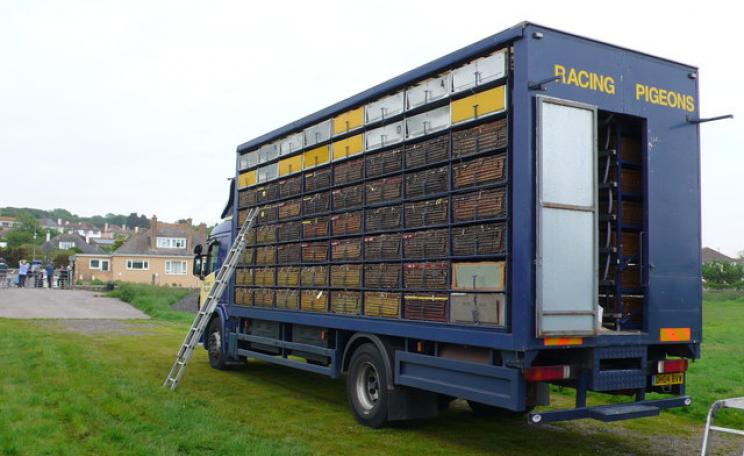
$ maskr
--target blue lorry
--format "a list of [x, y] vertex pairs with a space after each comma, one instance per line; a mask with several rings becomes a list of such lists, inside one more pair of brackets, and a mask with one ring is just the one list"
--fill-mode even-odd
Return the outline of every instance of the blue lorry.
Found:
[[[360, 423], [377, 428], [390, 421], [434, 416], [456, 398], [466, 399], [477, 414], [526, 414], [531, 424], [585, 418], [607, 421], [657, 415], [661, 409], [691, 405], [685, 390], [687, 363], [701, 356], [701, 236], [698, 72], [697, 68], [530, 23], [521, 23], [238, 146], [236, 172], [223, 221], [196, 252], [194, 272], [204, 278], [216, 271], [250, 209], [258, 206], [258, 220], [228, 290], [208, 326], [204, 340], [212, 367], [223, 368], [230, 362], [257, 359], [339, 379], [345, 373], [350, 408]], [[575, 389], [574, 409], [535, 409], [549, 403], [550, 384]], [[627, 397], [603, 406], [587, 406], [588, 391]]]

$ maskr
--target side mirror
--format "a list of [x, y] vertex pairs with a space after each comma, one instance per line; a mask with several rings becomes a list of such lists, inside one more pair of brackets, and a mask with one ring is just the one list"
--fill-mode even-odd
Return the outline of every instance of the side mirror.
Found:
[[192, 274], [200, 278], [203, 278], [202, 270], [203, 266], [203, 256], [199, 254], [198, 254], [194, 256], [193, 265], [193, 269]]

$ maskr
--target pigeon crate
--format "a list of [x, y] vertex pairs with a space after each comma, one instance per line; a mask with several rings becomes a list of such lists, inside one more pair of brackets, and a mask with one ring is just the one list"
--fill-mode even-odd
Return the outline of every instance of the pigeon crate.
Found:
[[263, 204], [277, 199], [279, 195], [278, 188], [277, 184], [268, 184], [264, 186], [257, 189], [257, 204]]
[[441, 193], [448, 191], [449, 173], [449, 167], [445, 166], [429, 170], [420, 171], [406, 176], [406, 197], [412, 198]]
[[362, 242], [361, 238], [337, 240], [331, 242], [332, 250], [332, 260], [360, 260], [362, 257]]
[[452, 227], [452, 253], [456, 256], [495, 255], [504, 254], [506, 249], [505, 228], [504, 224], [498, 224], [476, 225], [464, 227]]
[[278, 220], [284, 220], [294, 218], [300, 216], [301, 210], [301, 203], [300, 199], [296, 199], [287, 201], [278, 204]]
[[604, 225], [600, 225], [599, 235], [600, 237], [600, 247], [610, 248], [614, 248], [618, 249], [618, 255], [627, 258], [639, 258], [640, 250], [640, 233], [634, 232], [622, 232], [619, 245], [617, 241], [617, 235], [615, 230], [608, 230], [604, 228]]
[[507, 146], [508, 135], [506, 119], [502, 119], [492, 122], [486, 123], [473, 127], [461, 130], [454, 131], [452, 134], [452, 154], [454, 158], [459, 158], [503, 148]]
[[361, 302], [362, 296], [360, 292], [340, 291], [333, 291], [331, 294], [331, 308], [332, 312], [337, 313], [359, 315], [361, 312]]
[[362, 206], [363, 202], [364, 185], [361, 184], [356, 185], [333, 191], [333, 206], [334, 210], [343, 209], [348, 209]]
[[293, 266], [291, 267], [282, 267], [277, 269], [277, 281], [276, 279], [277, 286], [292, 287], [296, 287], [300, 285], [300, 267]]
[[453, 218], [455, 222], [461, 222], [495, 218], [501, 217], [505, 216], [505, 201], [506, 192], [502, 189], [488, 190], [452, 196], [453, 212]]
[[274, 301], [274, 290], [270, 289], [264, 289], [258, 288], [254, 290], [254, 301], [252, 305], [262, 307], [273, 307]]
[[236, 288], [235, 293], [235, 302], [237, 305], [252, 306], [253, 304], [253, 289], [249, 288]]
[[456, 324], [466, 324], [496, 326], [504, 326], [505, 322], [505, 295], [500, 293], [452, 293], [450, 297], [450, 322]]
[[349, 212], [332, 216], [331, 218], [332, 230], [334, 236], [340, 235], [357, 234], [361, 233], [362, 229], [363, 211], [358, 211], [356, 212]]
[[257, 268], [253, 270], [254, 278], [254, 284], [257, 286], [275, 286], [274, 273], [274, 268]]
[[398, 318], [400, 314], [401, 293], [377, 292], [364, 292], [364, 315], [368, 316], [377, 317]]
[[239, 286], [250, 286], [254, 285], [254, 277], [252, 269], [242, 269], [236, 271], [235, 276], [235, 284]]
[[331, 168], [323, 168], [325, 169], [318, 170], [304, 174], [305, 188], [305, 192], [311, 192], [329, 188], [331, 184]]
[[324, 290], [305, 290], [301, 292], [301, 311], [324, 312], [328, 312], [328, 292]]
[[401, 264], [389, 264], [381, 263], [379, 264], [368, 264], [364, 266], [364, 282], [366, 288], [401, 288]]
[[302, 209], [305, 216], [328, 212], [330, 208], [330, 197], [329, 192], [321, 192], [308, 197], [303, 198], [302, 203]]
[[448, 239], [448, 229], [435, 229], [410, 233], [403, 234], [404, 252], [405, 258], [430, 258], [447, 257], [449, 244]]
[[390, 234], [385, 234], [374, 236], [369, 236], [364, 238], [365, 258], [368, 260], [381, 260], [398, 259], [401, 255], [401, 235], [398, 233], [394, 233]]
[[402, 228], [402, 213], [401, 206], [387, 206], [373, 209], [367, 209], [365, 214], [366, 232], [396, 230]]
[[323, 287], [328, 285], [328, 266], [303, 266], [301, 269], [301, 283], [303, 287]]
[[476, 186], [500, 183], [505, 181], [505, 171], [506, 159], [505, 155], [498, 155], [494, 156], [484, 157], [462, 163], [453, 164], [454, 188], [466, 188]]
[[257, 228], [253, 228], [248, 231], [247, 232], [245, 237], [246, 245], [247, 246], [252, 246], [256, 245], [257, 232]]
[[420, 320], [445, 322], [449, 320], [448, 315], [448, 305], [449, 301], [447, 293], [433, 293], [431, 294], [405, 294], [403, 298], [404, 302], [404, 318], [410, 320]]
[[402, 197], [402, 176], [389, 177], [391, 178], [380, 179], [366, 184], [366, 204], [375, 204], [398, 200]]
[[452, 263], [451, 267], [452, 283], [451, 287], [453, 290], [486, 291], [505, 291], [505, 275], [506, 263], [503, 261], [488, 261], [484, 262], [458, 262]]
[[302, 244], [302, 262], [323, 262], [327, 261], [328, 257], [328, 247], [329, 247], [327, 242], [314, 242], [310, 243], [306, 243]]
[[405, 223], [407, 228], [413, 228], [445, 224], [448, 222], [448, 199], [444, 198], [439, 199], [405, 204]]
[[349, 160], [334, 164], [334, 185], [342, 185], [362, 180], [364, 176], [364, 157], [356, 159]]
[[300, 295], [298, 290], [281, 289], [276, 291], [276, 308], [280, 309], [291, 310], [299, 310], [300, 306]]
[[[619, 269], [614, 264], [609, 267], [608, 279], [612, 279], [618, 277], [621, 282], [620, 285], [624, 288], [631, 288], [640, 289], [642, 286], [641, 269], [639, 264], [629, 264]], [[604, 272], [604, 267], [601, 267], [600, 273]]]
[[261, 224], [271, 223], [278, 220], [278, 207], [274, 205], [267, 205], [261, 207], [258, 212], [257, 221]]
[[248, 247], [243, 253], [239, 265], [242, 266], [248, 266], [253, 265], [255, 261], [256, 253], [255, 249]]
[[328, 217], [318, 217], [302, 221], [302, 232], [304, 240], [305, 239], [321, 238], [329, 236], [329, 221]]
[[343, 288], [360, 288], [362, 285], [362, 265], [358, 264], [347, 264], [345, 265], [337, 265], [331, 266], [331, 273], [330, 278], [332, 287]]
[[280, 242], [295, 241], [299, 241], [302, 236], [302, 228], [303, 226], [301, 221], [297, 220], [278, 224], [270, 227], [275, 234], [276, 239]]
[[[623, 168], [620, 172], [619, 187], [622, 192], [631, 193], [641, 193], [642, 189], [642, 173], [640, 170]], [[609, 179], [611, 181], [618, 181], [615, 167], [610, 168]]]
[[365, 165], [366, 174], [368, 178], [372, 178], [400, 171], [402, 168], [402, 150], [398, 148], [389, 150], [375, 154], [366, 156]]
[[638, 165], [640, 165], [642, 160], [641, 155], [641, 150], [640, 145], [637, 141], [632, 138], [624, 135], [621, 139], [619, 152], [618, 157], [620, 160]]
[[276, 260], [276, 251], [274, 246], [269, 246], [265, 247], [258, 247], [256, 250], [256, 264], [262, 265], [269, 264], [274, 264]]
[[[629, 225], [627, 224], [643, 226], [643, 207], [642, 203], [631, 201], [622, 201], [620, 206], [621, 216], [621, 220], [624, 225]], [[600, 197], [599, 206], [599, 214], [602, 215], [612, 214], [613, 216], [617, 216], [618, 206], [614, 200], [609, 205], [605, 198]]]
[[445, 134], [434, 138], [429, 139], [409, 145], [405, 146], [405, 166], [408, 168], [422, 166], [448, 160], [449, 156], [449, 135]]
[[288, 244], [281, 244], [276, 247], [277, 253], [277, 263], [282, 264], [297, 263], [301, 263], [301, 244], [297, 243], [292, 243]]
[[409, 289], [428, 289], [445, 290], [449, 288], [449, 264], [446, 262], [429, 262], [425, 263], [409, 263], [404, 265], [403, 269], [404, 273], [405, 287]]
[[274, 226], [268, 225], [270, 226], [261, 226], [257, 228], [256, 235], [256, 240], [258, 244], [268, 244], [276, 242], [277, 238], [277, 231]]
[[302, 181], [303, 179], [302, 174], [279, 181], [278, 184], [279, 189], [278, 192], [280, 198], [284, 198], [296, 196], [301, 194], [302, 190]]
[[249, 190], [244, 190], [239, 193], [239, 203], [240, 207], [249, 207], [254, 206], [258, 203], [257, 194], [257, 189], [247, 189]]

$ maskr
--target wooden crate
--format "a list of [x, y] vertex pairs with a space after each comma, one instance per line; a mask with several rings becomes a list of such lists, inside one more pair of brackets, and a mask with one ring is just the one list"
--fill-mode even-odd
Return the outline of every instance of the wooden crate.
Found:
[[332, 216], [331, 218], [332, 232], [334, 236], [340, 235], [357, 234], [362, 232], [363, 211], [357, 211], [355, 212], [349, 212]]
[[319, 190], [326, 189], [331, 186], [331, 169], [328, 167], [326, 168], [307, 173], [304, 174], [305, 188], [305, 192], [310, 192]]
[[264, 224], [274, 222], [278, 220], [278, 207], [274, 205], [267, 205], [260, 208], [257, 217], [257, 221], [260, 224]]
[[328, 266], [303, 266], [301, 269], [301, 283], [303, 287], [323, 287], [328, 285]]
[[303, 215], [306, 216], [328, 212], [330, 208], [330, 196], [328, 191], [314, 194], [314, 195], [303, 198], [302, 205]]
[[257, 268], [253, 270], [254, 285], [259, 286], [275, 286], [274, 273], [274, 268], [269, 267], [267, 268]]
[[256, 251], [255, 260], [256, 264], [262, 265], [269, 264], [274, 264], [276, 261], [276, 251], [274, 246], [269, 246], [265, 247], [259, 247], [254, 250]]
[[303, 290], [301, 293], [301, 311], [328, 312], [328, 292], [324, 290]]
[[278, 181], [278, 192], [280, 198], [292, 197], [301, 194], [302, 190], [302, 183], [303, 179], [302, 175], [296, 175], [298, 176], [291, 177]]
[[257, 189], [257, 204], [263, 204], [277, 199], [279, 195], [278, 189], [278, 185], [271, 183], [263, 186]]
[[264, 226], [258, 226], [256, 233], [256, 239], [257, 243], [262, 244], [268, 244], [276, 242], [277, 238], [277, 230], [275, 229], [275, 225], [268, 225]]
[[332, 260], [360, 260], [362, 257], [362, 238], [354, 238], [352, 239], [335, 240], [331, 242], [332, 254]]
[[454, 187], [458, 189], [475, 186], [499, 183], [505, 181], [506, 175], [506, 155], [498, 155], [479, 158], [462, 163], [452, 164]]
[[239, 266], [252, 266], [255, 262], [256, 253], [255, 248], [248, 247], [244, 251], [239, 262]]
[[[641, 193], [643, 188], [642, 175], [642, 170], [628, 169], [622, 168], [620, 176], [620, 188], [623, 192], [634, 193]], [[612, 181], [617, 181], [616, 171], [614, 167], [610, 167], [610, 175], [609, 179]]]
[[292, 310], [299, 310], [300, 306], [300, 294], [298, 290], [284, 289], [276, 290], [275, 296], [277, 309]]
[[370, 288], [401, 288], [401, 264], [390, 264], [380, 263], [378, 264], [368, 264], [364, 266], [364, 279], [365, 287]]
[[359, 184], [332, 191], [333, 199], [333, 206], [334, 210], [343, 209], [350, 209], [362, 206], [364, 195], [364, 184]]
[[640, 165], [641, 163], [641, 148], [639, 143], [632, 137], [622, 136], [618, 156], [620, 160]]
[[254, 301], [253, 300], [253, 289], [247, 288], [238, 287], [235, 291], [235, 303], [238, 305], [248, 306], [252, 306]]
[[287, 244], [281, 244], [276, 246], [277, 256], [277, 263], [281, 264], [300, 263], [301, 261], [301, 244], [297, 243], [291, 243]]
[[449, 166], [446, 166], [417, 172], [406, 176], [406, 197], [412, 198], [441, 193], [448, 191], [449, 173]]
[[257, 232], [257, 228], [251, 228], [247, 233], [245, 238], [246, 242], [246, 246], [255, 246], [256, 244]]
[[322, 262], [327, 261], [328, 257], [328, 242], [320, 242], [302, 243], [302, 260], [304, 263], [309, 262]]
[[238, 269], [235, 274], [235, 284], [238, 286], [250, 286], [254, 285], [254, 278], [253, 269]]
[[394, 318], [398, 318], [400, 315], [401, 293], [379, 292], [364, 292], [364, 315], [368, 316]]
[[402, 176], [395, 176], [370, 182], [366, 184], [366, 200], [367, 204], [375, 204], [398, 200], [402, 197]]
[[448, 220], [448, 208], [449, 204], [448, 199], [444, 198], [439, 199], [409, 203], [405, 204], [405, 223], [407, 228], [425, 227], [426, 226], [447, 224]]
[[296, 287], [300, 285], [300, 267], [296, 266], [288, 266], [286, 267], [281, 267], [277, 269], [277, 278], [276, 282], [277, 286], [292, 287]]
[[[622, 281], [622, 287], [627, 288], [642, 288], [641, 270], [640, 266], [636, 264], [626, 266], [623, 270], [619, 271], [620, 280]], [[614, 265], [610, 267], [610, 273], [609, 277], [615, 277], [618, 273], [617, 269]]]
[[405, 294], [403, 298], [404, 302], [404, 318], [411, 320], [440, 321], [444, 322], [449, 320], [448, 305], [449, 301], [447, 293], [429, 293], [425, 294]]
[[368, 178], [372, 178], [391, 173], [396, 172], [402, 169], [402, 150], [398, 148], [385, 151], [379, 153], [366, 156], [365, 165], [366, 174]]
[[394, 230], [402, 228], [402, 213], [401, 206], [386, 206], [372, 209], [367, 209], [365, 214], [366, 220], [366, 232]]
[[484, 190], [476, 192], [452, 196], [453, 212], [453, 218], [455, 222], [470, 221], [493, 218], [502, 217], [506, 215], [506, 191], [503, 189], [496, 189], [492, 190]]
[[449, 264], [446, 262], [429, 262], [425, 263], [408, 263], [403, 266], [405, 288], [410, 289], [420, 289], [445, 290], [449, 288]]
[[505, 225], [502, 223], [477, 225], [462, 227], [452, 227], [452, 253], [456, 256], [489, 255], [496, 255], [505, 253], [506, 247]]
[[505, 323], [505, 295], [500, 293], [452, 293], [450, 297], [450, 303], [451, 307], [450, 316], [450, 322], [457, 324], [467, 324], [484, 325], [503, 326]]
[[268, 227], [274, 231], [276, 239], [281, 242], [292, 241], [299, 241], [302, 236], [302, 228], [303, 226], [301, 221], [297, 220], [298, 221], [291, 221], [278, 224]]
[[421, 141], [414, 144], [407, 145], [405, 148], [405, 166], [408, 168], [446, 161], [449, 157], [449, 134], [445, 134], [439, 136]]
[[249, 207], [254, 206], [258, 203], [257, 194], [257, 189], [248, 189], [240, 191], [239, 196], [239, 207], [243, 208], [244, 207]]
[[507, 146], [508, 136], [507, 123], [505, 119], [501, 119], [496, 121], [482, 124], [466, 129], [454, 131], [452, 134], [452, 153], [453, 157], [459, 158], [503, 148]]
[[253, 300], [254, 300], [253, 305], [263, 307], [273, 307], [274, 299], [274, 290], [269, 289], [258, 288], [254, 290], [253, 295], [254, 295]]
[[368, 236], [364, 238], [365, 259], [372, 260], [397, 259], [400, 258], [401, 252], [401, 235], [397, 233]]
[[329, 218], [326, 216], [322, 217], [318, 217], [311, 219], [303, 220], [302, 225], [303, 239], [309, 239], [327, 237], [329, 233]]
[[[643, 225], [644, 216], [644, 212], [642, 203], [633, 201], [624, 201], [621, 203], [622, 219], [622, 223], [627, 225], [628, 224]], [[599, 204], [599, 214], [617, 214], [617, 205], [615, 201], [613, 201], [612, 206], [607, 205], [607, 197], [600, 197]], [[612, 212], [609, 211], [611, 207]]]
[[300, 199], [296, 199], [283, 202], [277, 204], [278, 208], [278, 220], [284, 220], [294, 218], [299, 216], [301, 212], [301, 203]]
[[404, 258], [430, 258], [447, 257], [449, 244], [448, 239], [448, 229], [435, 229], [403, 234], [404, 254]]
[[345, 288], [360, 288], [362, 285], [362, 265], [358, 264], [346, 264], [344, 265], [335, 265], [331, 266], [331, 273], [330, 278], [332, 287]]
[[331, 294], [331, 308], [332, 312], [337, 313], [359, 315], [361, 312], [361, 298], [362, 296], [360, 292], [342, 291], [333, 291]]
[[452, 290], [505, 291], [505, 275], [506, 263], [503, 261], [493, 262], [490, 261], [486, 262], [453, 262], [451, 268]]
[[334, 164], [334, 185], [340, 185], [355, 182], [364, 178], [364, 158], [361, 157], [356, 159], [342, 161]]

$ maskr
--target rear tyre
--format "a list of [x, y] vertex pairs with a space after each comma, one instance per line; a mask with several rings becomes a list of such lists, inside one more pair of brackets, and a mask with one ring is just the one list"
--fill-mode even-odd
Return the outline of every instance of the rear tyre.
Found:
[[347, 379], [347, 397], [353, 413], [358, 422], [369, 427], [378, 428], [387, 424], [389, 395], [387, 381], [388, 373], [382, 356], [373, 344], [367, 343], [358, 347], [351, 357]]
[[223, 348], [224, 340], [221, 322], [219, 318], [213, 318], [209, 324], [205, 335], [207, 346], [209, 360], [211, 367], [221, 370], [227, 369], [227, 360]]

